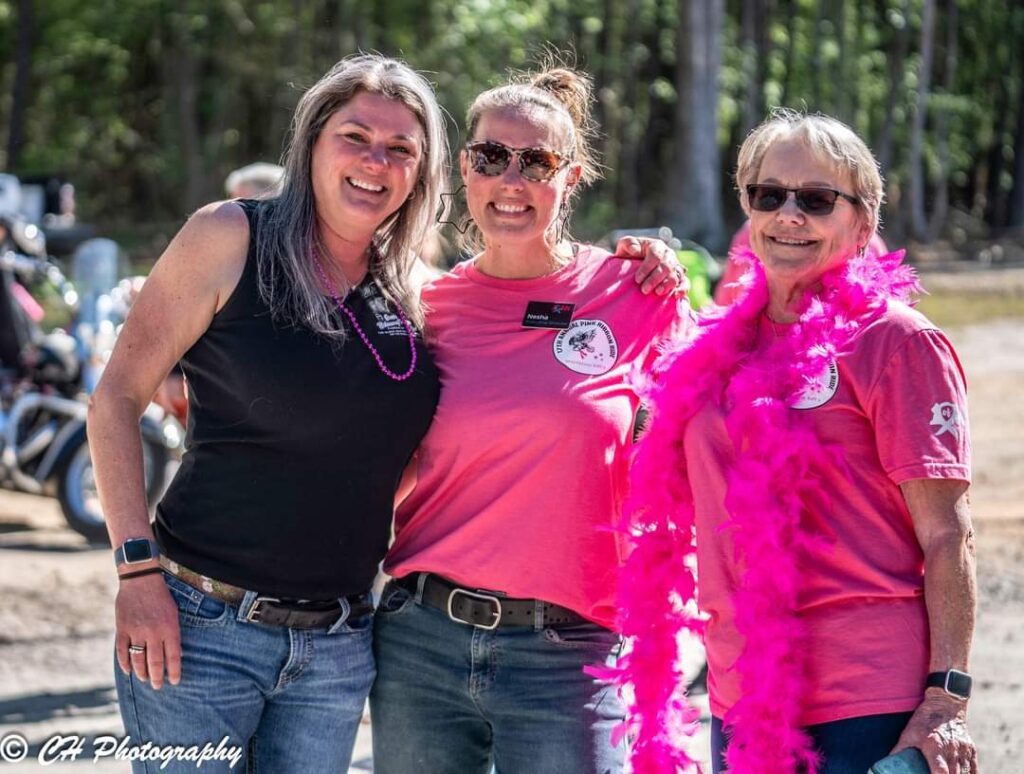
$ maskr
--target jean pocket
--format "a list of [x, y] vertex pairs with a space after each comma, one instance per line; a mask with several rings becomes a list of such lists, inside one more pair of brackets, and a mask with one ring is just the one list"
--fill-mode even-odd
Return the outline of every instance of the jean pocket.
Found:
[[343, 633], [352, 634], [359, 634], [371, 632], [373, 627], [374, 612], [368, 612], [354, 617], [349, 617], [336, 631], [330, 632], [333, 634]]
[[405, 611], [413, 601], [413, 594], [407, 589], [399, 585], [395, 581], [390, 581], [386, 584], [382, 593], [380, 601], [377, 608], [377, 615], [394, 615]]
[[227, 621], [229, 606], [224, 602], [208, 595], [172, 575], [164, 572], [165, 582], [171, 595], [179, 610], [179, 619], [182, 625], [197, 626], [204, 626], [221, 625]]
[[621, 638], [619, 634], [595, 623], [582, 623], [573, 625], [548, 628], [543, 631], [544, 638], [547, 642], [560, 647], [600, 650], [606, 653], [617, 653], [621, 644]]

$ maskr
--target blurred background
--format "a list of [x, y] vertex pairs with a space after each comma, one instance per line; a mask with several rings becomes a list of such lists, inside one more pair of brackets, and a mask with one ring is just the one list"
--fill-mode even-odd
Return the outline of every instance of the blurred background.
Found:
[[[0, 765], [4, 771], [37, 770], [40, 753], [55, 735], [123, 735], [112, 682], [113, 599], [116, 583], [81, 422], [85, 403], [141, 281], [122, 278], [145, 273], [189, 214], [206, 201], [224, 198], [228, 172], [256, 162], [278, 162], [298, 96], [339, 58], [363, 49], [402, 57], [429, 76], [451, 116], [450, 139], [458, 148], [464, 112], [473, 95], [556, 51], [595, 77], [605, 179], [585, 194], [576, 211], [574, 233], [591, 241], [619, 231], [671, 229], [694, 276], [711, 280], [742, 217], [731, 178], [739, 143], [770, 107], [780, 105], [836, 115], [869, 140], [888, 183], [882, 235], [891, 248], [907, 247], [929, 293], [920, 307], [948, 332], [963, 359], [970, 386], [975, 478], [972, 503], [978, 540], [979, 612], [972, 671], [977, 681], [969, 718], [986, 774], [1018, 774], [1024, 750], [1019, 718], [1024, 692], [1024, 226], [1024, 2], [1020, 0], [77, 0], [0, 0], [0, 278], [19, 288], [27, 351], [34, 353], [31, 375], [0, 378], [0, 721], [0, 741], [19, 733], [28, 742], [28, 760]], [[155, 500], [180, 456], [186, 405], [158, 397], [146, 439], [147, 479]], [[127, 764], [108, 761], [92, 766], [88, 745], [83, 759], [60, 762], [49, 771], [125, 772]], [[352, 771], [372, 771], [368, 721], [360, 735]], [[706, 300], [711, 284], [695, 283], [693, 300]]]
[[78, 219], [119, 240], [137, 260], [152, 260], [189, 212], [223, 194], [223, 180], [232, 169], [254, 161], [278, 161], [298, 95], [339, 58], [362, 49], [404, 57], [436, 83], [440, 101], [452, 114], [451, 137], [456, 142], [469, 99], [513, 69], [533, 65], [546, 48], [571, 52], [596, 81], [606, 179], [587, 194], [576, 215], [576, 233], [593, 239], [615, 228], [664, 226], [721, 254], [741, 218], [730, 176], [741, 139], [776, 104], [839, 116], [870, 141], [889, 185], [883, 234], [890, 245], [911, 245], [913, 255], [998, 261], [1022, 256], [1019, 237], [1024, 229], [1024, 3], [1008, 0], [295, 0], [0, 0], [0, 169], [26, 180], [73, 184]]

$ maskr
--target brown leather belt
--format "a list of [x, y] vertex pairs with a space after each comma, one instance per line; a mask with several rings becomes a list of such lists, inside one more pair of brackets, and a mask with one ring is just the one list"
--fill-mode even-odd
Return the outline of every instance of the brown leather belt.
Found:
[[[463, 588], [441, 576], [425, 572], [426, 577], [423, 584], [422, 604], [445, 612], [451, 620], [488, 630], [507, 626], [532, 627], [538, 624], [545, 627], [553, 627], [589, 623], [587, 619], [570, 609], [538, 599], [509, 598], [493, 591]], [[415, 594], [418, 586], [420, 573], [413, 573], [394, 581], [399, 585]]]
[[[280, 598], [259, 594], [246, 614], [247, 621], [268, 626], [301, 629], [328, 629], [339, 621], [344, 613], [344, 609], [338, 600], [316, 601]], [[161, 555], [160, 563], [164, 570], [198, 591], [235, 607], [240, 607], [249, 590], [210, 578], [187, 568]], [[373, 612], [373, 607], [367, 593], [346, 596], [349, 605], [348, 620]]]

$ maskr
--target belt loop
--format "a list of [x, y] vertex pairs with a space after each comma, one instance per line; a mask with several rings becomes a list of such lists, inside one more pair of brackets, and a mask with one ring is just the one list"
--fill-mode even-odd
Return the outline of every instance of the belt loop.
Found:
[[341, 610], [341, 614], [335, 623], [331, 625], [327, 631], [328, 636], [329, 635], [335, 634], [340, 628], [346, 624], [351, 614], [351, 605], [346, 597], [339, 597], [338, 600]]
[[248, 616], [250, 611], [259, 595], [256, 591], [246, 591], [244, 596], [239, 605], [236, 620], [242, 622], [248, 622]]
[[418, 573], [415, 596], [415, 604], [422, 604], [425, 584], [430, 573], [425, 572]]
[[535, 631], [541, 631], [545, 628], [544, 624], [545, 604], [541, 599], [534, 599], [534, 627]]

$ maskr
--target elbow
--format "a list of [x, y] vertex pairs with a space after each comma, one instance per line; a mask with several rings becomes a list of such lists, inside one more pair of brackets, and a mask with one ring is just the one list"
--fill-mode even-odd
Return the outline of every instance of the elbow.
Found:
[[961, 519], [942, 530], [930, 535], [927, 540], [922, 542], [922, 549], [926, 563], [931, 559], [944, 557], [953, 558], [966, 558], [973, 560], [975, 556], [975, 535], [969, 519]]
[[93, 393], [89, 396], [86, 417], [87, 433], [94, 437], [101, 434], [110, 421], [115, 421], [118, 416], [130, 417], [132, 422], [137, 422], [141, 416], [144, 407], [125, 390], [121, 390], [117, 384], [104, 376], [100, 381]]

